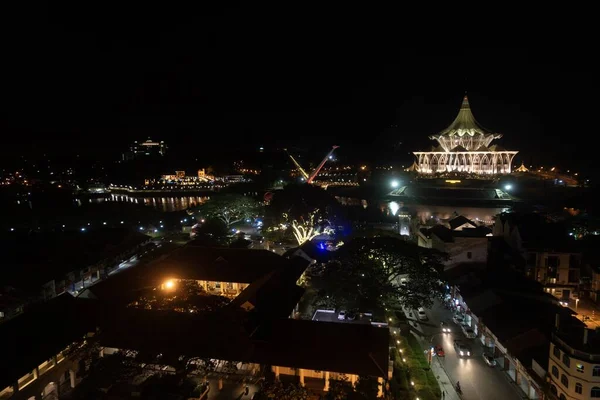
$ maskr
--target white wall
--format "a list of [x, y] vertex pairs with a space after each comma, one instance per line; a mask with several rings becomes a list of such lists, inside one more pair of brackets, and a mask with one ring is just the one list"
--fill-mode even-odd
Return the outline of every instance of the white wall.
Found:
[[[445, 243], [445, 250], [442, 250], [449, 254], [450, 258], [445, 264], [448, 266], [452, 266], [460, 263], [471, 262], [487, 262], [487, 249], [488, 239], [487, 237], [481, 238], [473, 238], [455, 237], [455, 242], [451, 243]], [[471, 253], [471, 258], [467, 257], [469, 252]]]

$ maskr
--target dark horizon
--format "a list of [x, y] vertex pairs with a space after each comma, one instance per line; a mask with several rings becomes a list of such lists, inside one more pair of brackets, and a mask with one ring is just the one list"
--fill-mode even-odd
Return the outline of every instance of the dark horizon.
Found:
[[[167, 8], [164, 24], [149, 30], [150, 22], [142, 22], [139, 31], [128, 25], [129, 9], [109, 28], [101, 14], [91, 21], [69, 21], [57, 9], [32, 19], [30, 32], [8, 49], [10, 73], [4, 75], [0, 128], [11, 140], [2, 150], [3, 155], [40, 154], [93, 157], [102, 160], [117, 160], [133, 140], [165, 140], [171, 151], [182, 157], [213, 158], [224, 148], [241, 149], [291, 147], [318, 159], [334, 145], [339, 145], [338, 158], [352, 162], [410, 162], [412, 151], [426, 150], [434, 143], [427, 138], [452, 123], [467, 90], [473, 112], [480, 125], [505, 136], [496, 143], [519, 152], [514, 164], [555, 165], [564, 169], [589, 169], [595, 145], [572, 139], [575, 134], [585, 135], [591, 126], [592, 104], [585, 101], [595, 78], [583, 55], [574, 51], [515, 48], [394, 48], [392, 57], [387, 43], [357, 45], [350, 36], [343, 40], [327, 34], [319, 35], [296, 31], [291, 27], [301, 21], [301, 14], [290, 20], [290, 29], [269, 35], [250, 29], [244, 19], [260, 12], [239, 7], [188, 12]], [[162, 10], [145, 10], [155, 19], [161, 17]], [[176, 24], [168, 18], [181, 16]]]

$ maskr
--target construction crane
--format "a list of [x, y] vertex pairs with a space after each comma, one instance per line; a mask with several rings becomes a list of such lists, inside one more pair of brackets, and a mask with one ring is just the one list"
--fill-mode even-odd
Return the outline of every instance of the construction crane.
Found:
[[[288, 153], [290, 158], [299, 171], [302, 176], [306, 181], [307, 183], [311, 184], [324, 165], [331, 156], [335, 149], [336, 149], [340, 146], [334, 145], [327, 155], [324, 158], [317, 167], [313, 170], [311, 174], [309, 175], [293, 157], [292, 155]], [[287, 152], [287, 149], [284, 150]]]

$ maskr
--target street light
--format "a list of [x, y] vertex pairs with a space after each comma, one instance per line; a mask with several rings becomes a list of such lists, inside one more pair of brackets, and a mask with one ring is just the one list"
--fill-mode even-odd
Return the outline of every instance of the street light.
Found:
[[577, 311], [578, 307], [578, 303], [580, 299], [578, 297], [576, 300], [575, 298], [576, 306], [576, 310], [574, 311]]
[[397, 188], [399, 185], [399, 181], [397, 180], [393, 180], [391, 183], [391, 187], [393, 188]]

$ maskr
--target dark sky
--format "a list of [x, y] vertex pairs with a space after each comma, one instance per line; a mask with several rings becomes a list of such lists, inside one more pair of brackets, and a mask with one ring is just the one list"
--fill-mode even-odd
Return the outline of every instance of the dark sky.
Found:
[[558, 163], [567, 168], [584, 168], [593, 152], [596, 105], [590, 101], [597, 79], [591, 53], [556, 45], [549, 47], [534, 41], [521, 40], [530, 47], [506, 48], [477, 46], [477, 33], [471, 31], [469, 41], [457, 30], [447, 46], [435, 45], [419, 31], [384, 35], [372, 33], [378, 22], [355, 13], [317, 13], [309, 9], [212, 8], [184, 9], [163, 2], [155, 6], [150, 3], [138, 6], [95, 8], [73, 4], [40, 8], [15, 17], [13, 30], [3, 51], [0, 128], [8, 142], [0, 150], [5, 154], [40, 152], [68, 154], [78, 153], [116, 159], [132, 140], [148, 137], [166, 141], [175, 153], [214, 156], [222, 146], [241, 148], [286, 146], [313, 151], [317, 158], [335, 144], [343, 146], [337, 151], [340, 159], [391, 160], [407, 157], [410, 151], [429, 148], [427, 136], [446, 127], [457, 114], [464, 91], [468, 91], [475, 116], [483, 126], [505, 134], [500, 144], [521, 151], [516, 160], [537, 163]]

